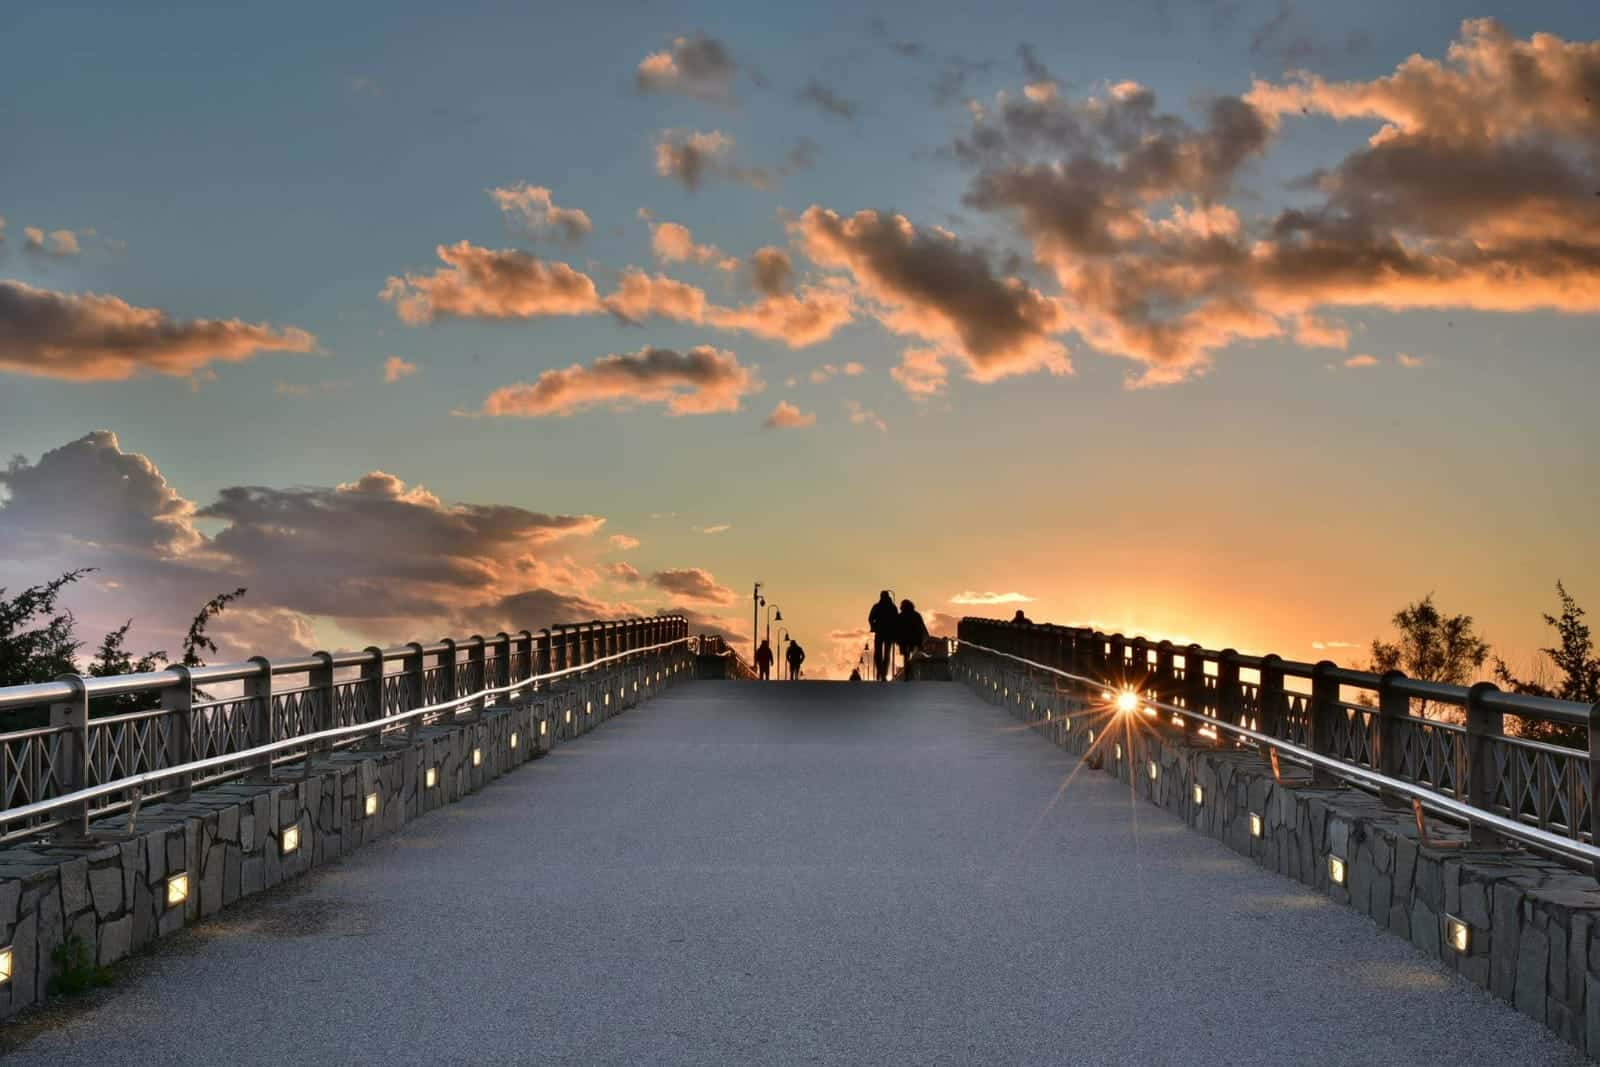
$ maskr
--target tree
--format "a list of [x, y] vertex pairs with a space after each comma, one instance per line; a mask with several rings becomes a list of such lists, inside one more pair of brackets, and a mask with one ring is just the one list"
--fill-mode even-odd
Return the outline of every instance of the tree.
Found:
[[[1535, 662], [1533, 678], [1524, 679], [1516, 677], [1503, 659], [1496, 658], [1495, 675], [1499, 683], [1515, 692], [1591, 704], [1600, 702], [1600, 657], [1596, 656], [1589, 626], [1583, 622], [1584, 611], [1558, 580], [1556, 588], [1561, 605], [1560, 616], [1543, 613], [1545, 623], [1556, 630], [1559, 644], [1538, 650], [1545, 659]], [[1554, 724], [1540, 720], [1520, 719], [1518, 733], [1522, 737], [1580, 748], [1587, 748], [1587, 730], [1583, 727]], [[1549, 667], [1560, 675], [1552, 683]]]
[[[86, 672], [92, 677], [106, 677], [132, 673], [142, 673], [160, 669], [165, 666], [167, 659], [165, 651], [152, 651], [136, 659], [126, 650], [125, 641], [132, 624], [131, 618], [121, 628], [107, 632]], [[142, 702], [136, 694], [124, 694], [116, 696], [100, 698], [92, 702], [91, 715], [105, 715], [137, 710]]]
[[215, 596], [202, 607], [191, 623], [183, 643], [184, 653], [182, 663], [185, 667], [193, 668], [206, 666], [200, 652], [216, 653], [217, 649], [215, 642], [205, 633], [210, 620], [221, 614], [228, 604], [244, 596], [248, 590], [244, 587], [239, 587], [233, 591]]
[[[1398, 670], [1415, 679], [1453, 685], [1465, 685], [1471, 682], [1488, 657], [1491, 646], [1476, 635], [1471, 615], [1444, 615], [1437, 609], [1430, 594], [1397, 612], [1391, 621], [1399, 633], [1397, 641], [1389, 642], [1376, 638], [1372, 643], [1372, 671], [1379, 673]], [[1428, 701], [1420, 701], [1417, 713], [1426, 716]]]
[[54, 580], [25, 589], [9, 600], [5, 598], [6, 589], [0, 586], [0, 687], [47, 681], [77, 671], [76, 654], [81, 644], [74, 635], [74, 619], [71, 612], [56, 605], [62, 590], [94, 569], [83, 568], [66, 572]]

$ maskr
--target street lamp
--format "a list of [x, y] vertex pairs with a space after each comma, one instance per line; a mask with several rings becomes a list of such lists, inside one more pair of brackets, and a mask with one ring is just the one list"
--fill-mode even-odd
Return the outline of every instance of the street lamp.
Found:
[[[791, 639], [786, 628], [780, 628], [780, 635], [778, 649], [781, 650]], [[787, 656], [785, 655], [779, 660], [782, 664], [787, 665]], [[782, 670], [780, 667], [780, 678], [782, 675]], [[776, 656], [777, 650], [774, 651]]]
[[759, 643], [759, 615], [760, 607], [766, 602], [761, 594], [762, 582], [756, 581], [753, 588], [752, 599], [753, 604], [752, 635], [752, 662]]

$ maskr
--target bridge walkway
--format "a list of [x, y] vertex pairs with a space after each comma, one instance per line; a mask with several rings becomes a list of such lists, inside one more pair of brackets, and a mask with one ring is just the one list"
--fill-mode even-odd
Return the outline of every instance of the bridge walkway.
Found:
[[1126, 787], [1097, 772], [1074, 773], [1074, 759], [957, 685], [775, 684], [687, 683], [538, 762], [344, 860], [223, 914], [141, 961], [98, 1001], [24, 1037], [17, 1063], [687, 1063], [1570, 1064], [1581, 1057], [1535, 1023], [1432, 964], [1355, 913], [1261, 869], [1130, 797]]

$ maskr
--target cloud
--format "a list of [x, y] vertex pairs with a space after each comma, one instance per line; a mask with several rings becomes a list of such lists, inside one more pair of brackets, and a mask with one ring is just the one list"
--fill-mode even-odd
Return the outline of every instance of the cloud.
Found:
[[780, 401], [762, 425], [768, 429], [787, 428], [800, 428], [813, 426], [816, 422], [816, 415], [812, 413], [802, 413], [800, 409], [786, 401]]
[[[1004, 96], [974, 111], [974, 127], [954, 144], [955, 155], [978, 166], [967, 203], [1010, 218], [1061, 286], [1068, 327], [1097, 349], [1142, 363], [1141, 384], [1175, 381], [1205, 368], [1214, 352], [1235, 342], [1295, 335], [1307, 344], [1341, 348], [1349, 336], [1341, 327], [1319, 329], [1311, 315], [1334, 308], [1600, 311], [1600, 164], [1593, 144], [1600, 43], [1573, 43], [1545, 33], [1523, 41], [1492, 20], [1469, 20], [1442, 61], [1413, 55], [1386, 77], [1337, 83], [1300, 71], [1280, 84], [1257, 80], [1243, 97], [1222, 97], [1204, 105], [1199, 124], [1159, 112], [1150, 90], [1125, 82], [1082, 101]], [[1367, 142], [1297, 184], [1311, 201], [1248, 221], [1223, 202], [1245, 166], [1264, 154], [1285, 123], [1308, 113], [1376, 125]]]
[[745, 171], [729, 162], [735, 139], [719, 131], [700, 131], [666, 130], [660, 135], [655, 146], [655, 165], [658, 175], [679, 181], [687, 190], [696, 191], [707, 176], [725, 176], [742, 180], [758, 188], [771, 188], [772, 182], [765, 171]]
[[629, 584], [634, 584], [642, 581], [642, 575], [634, 566], [626, 562], [620, 561], [607, 565], [606, 571], [613, 580]]
[[854, 305], [848, 293], [824, 286], [804, 288], [797, 293], [768, 296], [747, 305], [729, 308], [713, 306], [707, 309], [706, 322], [721, 329], [742, 331], [769, 340], [781, 341], [792, 348], [802, 348], [827, 340], [841, 327], [852, 320]]
[[695, 532], [709, 535], [718, 535], [732, 530], [732, 525], [728, 523], [718, 523], [700, 527], [694, 527]]
[[864, 210], [847, 219], [813, 204], [791, 226], [807, 256], [821, 266], [849, 271], [859, 291], [875, 305], [877, 317], [892, 331], [938, 342], [966, 360], [972, 377], [984, 381], [1040, 369], [1059, 374], [1071, 372], [1064, 347], [1050, 336], [1065, 324], [1065, 315], [1057, 302], [1017, 279], [998, 276], [981, 251], [940, 230], [916, 230], [905, 217]]
[[515, 220], [531, 237], [539, 237], [553, 231], [568, 243], [580, 242], [592, 232], [593, 227], [589, 216], [580, 209], [562, 208], [553, 203], [551, 189], [522, 182], [510, 186], [490, 189], [488, 193], [508, 219]]
[[[597, 516], [549, 514], [506, 505], [448, 504], [379, 470], [334, 487], [229, 486], [201, 508], [170, 487], [150, 458], [124, 450], [113, 432], [97, 431], [41, 455], [37, 461], [15, 460], [0, 477], [0, 540], [8, 547], [0, 566], [0, 584], [37, 581], [74, 566], [97, 566], [96, 580], [74, 589], [70, 601], [87, 628], [112, 629], [134, 613], [140, 643], [175, 648], [194, 609], [219, 590], [248, 586], [248, 601], [226, 613], [218, 634], [233, 634], [229, 655], [288, 651], [311, 644], [312, 622], [326, 619], [360, 640], [393, 641], [427, 638], [453, 628], [495, 632], [490, 609], [512, 594], [534, 596], [533, 578], [564, 586], [549, 596], [577, 596], [591, 575], [581, 564], [545, 558], [560, 543], [592, 536], [605, 521]], [[198, 524], [203, 521], [218, 532], [208, 538]]]
[[646, 347], [635, 353], [606, 355], [588, 366], [576, 363], [566, 368], [544, 371], [533, 384], [521, 383], [496, 390], [484, 401], [483, 414], [494, 416], [565, 416], [603, 404], [620, 410], [642, 404], [663, 404], [670, 415], [687, 415], [737, 411], [742, 397], [759, 391], [763, 387], [751, 369], [740, 364], [734, 353], [702, 345], [681, 354], [671, 349]]
[[50, 255], [60, 258], [70, 257], [79, 255], [81, 250], [77, 236], [72, 230], [60, 229], [48, 233], [37, 227], [24, 227], [24, 250]]
[[484, 249], [463, 240], [453, 245], [438, 245], [435, 253], [445, 265], [430, 275], [407, 274], [402, 277], [390, 276], [380, 297], [394, 305], [401, 320], [410, 325], [425, 324], [438, 317], [514, 319], [595, 313], [603, 309], [592, 278], [562, 262], [547, 263], [521, 251]]
[[1360, 643], [1341, 641], [1312, 641], [1311, 648], [1318, 650], [1349, 649], [1363, 647]]
[[866, 408], [857, 401], [850, 400], [843, 403], [851, 424], [872, 426], [880, 432], [887, 432], [888, 428], [886, 422], [877, 415], [875, 411]]
[[786, 252], [773, 246], [766, 246], [757, 250], [751, 257], [752, 276], [758, 290], [766, 296], [777, 296], [787, 293], [792, 289], [794, 272], [791, 260]]
[[63, 293], [0, 279], [0, 371], [78, 381], [126, 379], [145, 372], [176, 376], [191, 375], [215, 362], [239, 362], [268, 351], [309, 352], [316, 346], [316, 337], [303, 330], [229, 320], [174, 320], [158, 309], [137, 307], [111, 295]]
[[653, 316], [694, 323], [705, 321], [707, 302], [705, 291], [661, 274], [649, 275], [631, 266], [622, 272], [616, 291], [605, 299], [603, 307], [625, 321], [636, 324], [649, 317]]
[[671, 93], [723, 104], [731, 102], [733, 81], [737, 72], [737, 65], [727, 47], [717, 39], [698, 34], [692, 37], [683, 36], [675, 37], [668, 49], [648, 55], [639, 63], [636, 74], [636, 84], [641, 91]]
[[925, 399], [943, 392], [948, 382], [948, 371], [944, 364], [944, 355], [936, 349], [908, 348], [902, 354], [901, 363], [890, 370], [891, 377], [913, 398]]
[[813, 77], [796, 96], [800, 101], [815, 107], [824, 115], [849, 121], [855, 119], [860, 107], [859, 103], [840, 96], [827, 86]]
[[724, 605], [733, 603], [735, 596], [733, 590], [718, 583], [710, 572], [698, 567], [659, 570], [649, 579], [655, 586], [669, 593], [694, 601]]
[[739, 267], [738, 258], [728, 256], [714, 245], [696, 243], [689, 228], [673, 222], [651, 222], [652, 249], [657, 258], [667, 262], [692, 262], [714, 266], [718, 269], [731, 272]]
[[394, 383], [405, 377], [417, 374], [419, 370], [418, 365], [407, 361], [397, 356], [389, 356], [385, 361], [383, 367], [383, 380], [387, 383]]
[[1427, 365], [1426, 360], [1422, 357], [1415, 356], [1402, 352], [1397, 354], [1396, 361], [1401, 367], [1409, 369], [1418, 369]]
[[612, 547], [621, 551], [629, 551], [639, 547], [641, 543], [638, 538], [624, 534], [614, 534], [609, 537], [609, 542]]
[[1343, 349], [1347, 347], [1350, 335], [1349, 329], [1341, 322], [1325, 319], [1309, 314], [1300, 314], [1294, 321], [1294, 341], [1301, 346]]
[[810, 373], [809, 379], [812, 384], [823, 384], [838, 375], [852, 377], [861, 376], [865, 371], [864, 365], [858, 362], [852, 361], [841, 365], [825, 364]]
[[996, 605], [1029, 603], [1034, 602], [1036, 598], [1017, 592], [979, 592], [967, 590], [950, 597], [950, 603], [961, 605]]
[[1342, 365], [1347, 368], [1364, 368], [1377, 366], [1379, 362], [1377, 358], [1369, 354], [1359, 354], [1351, 356], [1344, 360]]

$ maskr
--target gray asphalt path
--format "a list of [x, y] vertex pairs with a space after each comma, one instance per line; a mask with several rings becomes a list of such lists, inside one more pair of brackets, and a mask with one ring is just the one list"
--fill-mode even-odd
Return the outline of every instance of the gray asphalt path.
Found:
[[1582, 1062], [1566, 1045], [1343, 907], [1258, 868], [1141, 803], [1103, 774], [1074, 772], [1073, 759], [956, 685], [772, 684], [692, 682], [357, 855], [203, 926], [129, 976], [97, 1006], [73, 1012], [13, 1053], [17, 1061], [50, 1064], [457, 1063], [1090, 1064], [1561, 1064]]

